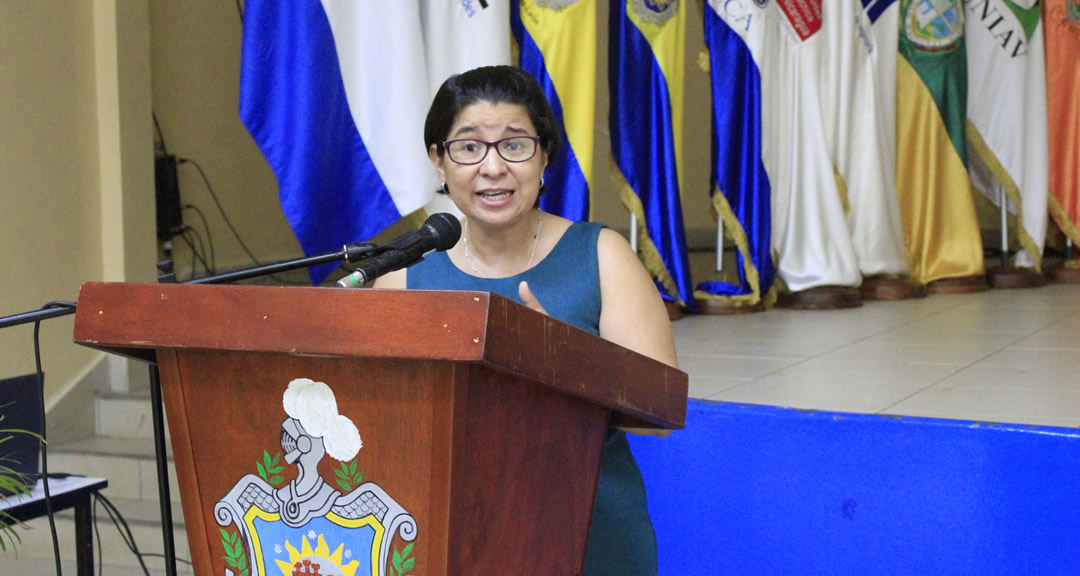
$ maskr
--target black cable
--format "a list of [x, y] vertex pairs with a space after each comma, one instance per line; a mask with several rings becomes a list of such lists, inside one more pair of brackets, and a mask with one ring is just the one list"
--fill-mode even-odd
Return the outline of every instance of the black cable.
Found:
[[[37, 381], [40, 394], [40, 402], [39, 406], [42, 426], [41, 433], [40, 449], [42, 462], [42, 480], [45, 498], [44, 498], [52, 539], [56, 572], [57, 576], [62, 576], [62, 569], [60, 559], [60, 552], [48, 476], [48, 459], [44, 386], [40, 349], [40, 342], [39, 333], [41, 320], [34, 321], [34, 349]], [[66, 308], [75, 309], [76, 303], [66, 301], [51, 301], [44, 305], [41, 309], [60, 308]]]
[[[206, 187], [225, 222], [235, 238], [249, 258], [258, 266], [264, 265], [252, 252], [244, 242], [228, 217], [221, 204], [217, 195], [204, 171], [199, 164], [195, 160], [188, 158], [179, 158], [177, 162], [181, 165], [190, 163], [197, 169]], [[270, 274], [269, 277], [282, 284], [297, 284], [288, 281], [278, 276]], [[306, 283], [302, 285], [310, 285]]]
[[154, 112], [152, 112], [152, 117], [156, 132], [157, 132], [158, 138], [161, 145], [162, 155], [167, 155], [168, 154], [162, 130]]
[[179, 165], [190, 163], [197, 169], [220, 213], [233, 235], [246, 253], [256, 265], [263, 265], [254, 255], [244, 242], [229, 219], [220, 202], [218, 197], [205, 173], [199, 164], [195, 160], [187, 158], [178, 158]]
[[[185, 226], [178, 235], [189, 247], [192, 253], [192, 260], [191, 267], [192, 279], [196, 276], [197, 271], [195, 267], [196, 260], [201, 262], [208, 274], [210, 269], [205, 259], [200, 252], [202, 244], [201, 238], [197, 234], [191, 227]], [[196, 238], [199, 242], [200, 248], [196, 248], [188, 234], [190, 233], [195, 234]]]
[[182, 209], [189, 209], [195, 211], [200, 218], [203, 224], [207, 239], [207, 243], [209, 248], [209, 253], [211, 268], [216, 275], [216, 257], [211, 234], [205, 215], [198, 207], [192, 204], [185, 204]]
[[92, 520], [97, 546], [98, 568], [97, 573], [99, 576], [103, 576], [103, 555], [101, 538], [97, 520], [97, 513], [98, 499], [95, 497], [92, 509]]
[[143, 559], [143, 555], [139, 551], [133, 535], [126, 521], [110, 500], [99, 492], [95, 492], [94, 497], [103, 503], [104, 507], [128, 548], [136, 557], [144, 573], [148, 576], [151, 575]]
[[[204, 245], [201, 234], [195, 229], [189, 226], [185, 226], [182, 232], [185, 235], [189, 234], [194, 237], [198, 244], [198, 248], [197, 251], [199, 259], [203, 266], [207, 274], [211, 274], [215, 273], [208, 261], [206, 255], [205, 245]], [[190, 238], [185, 237], [185, 240], [190, 243], [191, 242]], [[192, 245], [193, 251], [193, 256], [196, 251]], [[192, 270], [194, 278], [194, 266]]]

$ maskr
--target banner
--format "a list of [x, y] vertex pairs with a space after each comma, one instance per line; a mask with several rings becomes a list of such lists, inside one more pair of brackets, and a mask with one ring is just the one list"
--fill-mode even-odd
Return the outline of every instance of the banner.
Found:
[[566, 145], [545, 171], [545, 192], [540, 198], [541, 209], [575, 221], [591, 220], [591, 191], [595, 104], [596, 48], [596, 0], [511, 0], [511, 30], [520, 52], [520, 66], [539, 81], [566, 136]]
[[984, 275], [980, 233], [970, 190], [964, 139], [967, 95], [966, 50], [964, 40], [964, 15], [961, 0], [900, 0], [899, 53], [897, 64], [897, 188], [905, 240], [912, 267], [911, 278], [924, 284], [943, 279]]
[[778, 254], [778, 273], [790, 291], [795, 292], [828, 285], [857, 287], [861, 280], [828, 147], [822, 108], [820, 83], [825, 77], [828, 45], [822, 30], [822, 0], [777, 0], [780, 24], [778, 52], [771, 70], [776, 76], [782, 102], [775, 108], [778, 127], [777, 173], [773, 183], [773, 246]]
[[753, 0], [711, 0], [704, 10], [704, 37], [707, 50], [712, 90], [712, 204], [721, 222], [725, 234], [736, 246], [737, 284], [718, 280], [701, 283], [695, 292], [695, 298], [725, 300], [737, 305], [752, 306], [767, 298], [773, 284], [775, 271], [771, 250], [771, 186], [766, 155], [778, 144], [770, 139], [776, 132], [765, 117], [776, 109], [772, 106], [776, 91], [772, 76], [761, 71], [770, 61], [769, 53], [777, 41], [777, 23], [768, 7], [761, 7]]
[[1047, 209], [1049, 183], [1045, 61], [1040, 0], [965, 0], [965, 28], [968, 52], [968, 118], [967, 135], [972, 185], [999, 207], [1001, 200], [996, 184], [1003, 188], [1008, 199], [1008, 211], [1016, 216], [1012, 228], [1022, 248], [1016, 257], [1016, 265], [1040, 269], [1048, 219]]
[[[403, 216], [423, 207], [433, 195], [438, 180], [424, 150], [422, 126], [430, 100], [424, 65], [423, 41], [417, 4], [410, 2], [357, 3], [346, 0], [291, 0], [247, 0], [245, 11], [240, 94], [240, 117], [276, 174], [283, 210], [306, 255], [340, 250], [345, 243], [368, 240]], [[324, 264], [310, 269], [312, 283], [320, 284], [339, 264]]]
[[639, 244], [646, 266], [667, 298], [691, 309], [695, 309], [680, 201], [682, 157], [683, 67], [685, 40], [685, 2], [648, 3], [643, 0], [620, 0], [612, 3], [609, 24], [609, 75], [611, 148], [614, 162], [612, 173], [624, 204], [637, 218], [642, 234]]
[[[896, 0], [836, 0], [825, 5], [823, 30], [830, 49], [824, 53], [828, 79], [821, 84], [824, 123], [831, 157], [837, 171], [840, 191], [847, 204], [847, 222], [861, 275], [907, 275], [908, 269], [896, 191], [893, 128], [886, 125], [895, 123], [895, 100], [893, 95], [881, 96], [885, 90], [895, 90], [895, 78], [880, 86], [879, 67], [894, 72], [897, 54], [896, 33], [898, 6]], [[878, 28], [891, 28], [892, 34], [885, 34], [885, 43], [878, 41]]]
[[[427, 102], [430, 103], [438, 89], [449, 76], [483, 66], [512, 64], [510, 43], [510, 5], [506, 2], [469, 0], [449, 2], [445, 0], [420, 0], [420, 19], [423, 32], [427, 79], [429, 89]], [[449, 212], [461, 217], [461, 213], [447, 195], [436, 194], [425, 207], [426, 213]]]
[[1080, 58], [1080, 0], [1045, 0], [1046, 65], [1048, 108], [1050, 211], [1060, 229], [1069, 237], [1075, 247], [1080, 247]]

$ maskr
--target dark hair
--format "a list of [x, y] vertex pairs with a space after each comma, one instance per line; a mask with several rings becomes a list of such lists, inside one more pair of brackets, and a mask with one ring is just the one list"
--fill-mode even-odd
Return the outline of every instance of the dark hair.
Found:
[[541, 149], [546, 155], [550, 165], [560, 149], [561, 137], [556, 119], [539, 83], [530, 75], [520, 68], [502, 65], [481, 67], [463, 73], [450, 76], [440, 87], [433, 100], [425, 121], [424, 136], [426, 150], [435, 144], [438, 155], [442, 156], [445, 152], [442, 142], [446, 140], [461, 111], [466, 107], [481, 101], [496, 104], [505, 103], [523, 106], [537, 131]]

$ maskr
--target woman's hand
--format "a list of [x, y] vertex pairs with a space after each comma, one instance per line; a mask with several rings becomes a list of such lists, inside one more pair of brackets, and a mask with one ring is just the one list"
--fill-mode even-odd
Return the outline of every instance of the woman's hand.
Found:
[[529, 287], [527, 281], [522, 281], [519, 285], [519, 296], [525, 306], [543, 314], [549, 315], [540, 303]]

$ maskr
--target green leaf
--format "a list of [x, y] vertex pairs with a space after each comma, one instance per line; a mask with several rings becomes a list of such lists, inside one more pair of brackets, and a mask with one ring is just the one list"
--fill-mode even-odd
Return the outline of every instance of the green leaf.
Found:
[[231, 542], [232, 539], [229, 534], [225, 529], [221, 528], [219, 528], [223, 541], [227, 542]]
[[281, 466], [277, 466], [268, 470], [272, 474], [277, 474], [283, 471], [284, 469], [285, 468]]
[[284, 480], [284, 478], [280, 476], [272, 476], [268, 481], [270, 484], [275, 485], [282, 483]]
[[357, 485], [361, 484], [363, 476], [363, 471], [361, 471], [355, 475], [353, 479], [353, 485]]
[[240, 572], [238, 576], [248, 576], [249, 573], [247, 569], [245, 568]]
[[349, 474], [351, 475], [355, 474], [356, 470], [357, 463], [354, 459], [350, 464], [349, 469]]
[[228, 565], [233, 567], [234, 568], [238, 568], [237, 566], [237, 562], [235, 558], [228, 556], [224, 556], [223, 558]]
[[402, 565], [402, 558], [400, 553], [396, 548], [393, 557], [393, 565], [400, 573]]
[[280, 450], [273, 458], [271, 464], [276, 466], [279, 462], [282, 456], [282, 452]]
[[238, 563], [237, 568], [245, 573], [247, 572], [246, 563], [246, 556], [240, 555], [238, 558]]
[[403, 570], [406, 572], [410, 571], [414, 566], [415, 562], [415, 558], [408, 558], [403, 564]]
[[351, 490], [351, 486], [344, 480], [343, 480], [338, 479], [337, 483], [341, 488], [347, 492]]
[[405, 547], [402, 553], [403, 557], [407, 557], [410, 555], [414, 545], [413, 542]]
[[267, 473], [262, 463], [257, 462], [257, 469], [259, 473], [259, 474], [265, 481], [267, 478]]
[[348, 475], [344, 472], [341, 470], [334, 469], [334, 471], [337, 477], [347, 480], [348, 479]]

